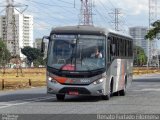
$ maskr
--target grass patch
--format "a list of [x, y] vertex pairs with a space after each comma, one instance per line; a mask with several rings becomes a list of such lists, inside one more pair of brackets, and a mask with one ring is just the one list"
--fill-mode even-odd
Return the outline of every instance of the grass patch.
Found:
[[[45, 86], [46, 84], [46, 69], [44, 68], [30, 68], [26, 69], [22, 69], [22, 74], [20, 70], [19, 70], [17, 75], [17, 70], [15, 69], [7, 69], [5, 70], [5, 74], [0, 73], [0, 90], [5, 89], [12, 89], [27, 88], [32, 87]], [[2, 82], [4, 79], [4, 83]], [[3, 87], [4, 85], [4, 89]]]
[[[18, 69], [18, 75], [17, 73], [17, 69], [7, 69], [5, 70], [5, 74], [3, 74], [3, 70], [1, 68], [0, 71], [0, 90], [5, 89], [15, 89], [28, 88], [33, 87], [46, 86], [46, 68], [25, 68], [27, 69], [22, 69], [22, 74], [20, 69], [19, 71]], [[133, 75], [147, 74], [156, 73], [160, 73], [160, 71], [159, 69], [151, 68], [147, 69], [146, 67], [144, 68], [134, 68], [133, 71]], [[4, 83], [2, 82], [4, 79]]]

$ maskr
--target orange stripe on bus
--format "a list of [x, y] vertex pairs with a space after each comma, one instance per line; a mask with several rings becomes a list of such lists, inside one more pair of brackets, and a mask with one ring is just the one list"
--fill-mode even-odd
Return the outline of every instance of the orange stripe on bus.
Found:
[[125, 72], [124, 67], [124, 62], [122, 65], [122, 72], [121, 85], [122, 89], [123, 89], [125, 80], [124, 79]]

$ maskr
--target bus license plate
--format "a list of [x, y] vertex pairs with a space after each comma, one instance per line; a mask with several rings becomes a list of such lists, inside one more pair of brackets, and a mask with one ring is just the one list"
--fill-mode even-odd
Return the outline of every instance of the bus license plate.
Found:
[[78, 95], [80, 94], [76, 91], [69, 91], [69, 95]]

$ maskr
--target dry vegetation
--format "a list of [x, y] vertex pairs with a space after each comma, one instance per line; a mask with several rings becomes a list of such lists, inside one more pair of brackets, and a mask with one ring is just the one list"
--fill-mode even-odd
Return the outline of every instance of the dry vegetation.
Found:
[[[3, 74], [3, 70], [1, 68], [0, 71], [0, 90], [2, 90], [4, 88], [5, 91], [7, 89], [12, 89], [27, 88], [41, 86], [45, 86], [46, 84], [46, 69], [44, 68], [28, 68], [26, 69], [22, 69], [22, 74], [20, 68], [18, 71], [18, 76], [17, 73], [17, 69], [6, 69], [5, 74]], [[144, 74], [155, 73], [160, 73], [160, 69], [152, 68], [146, 69], [148, 68], [134, 68], [133, 70], [133, 74], [136, 75]], [[3, 86], [3, 80], [4, 82], [4, 87]]]
[[146, 67], [134, 67], [133, 72], [134, 75], [147, 74], [156, 73], [160, 73], [160, 69], [158, 69], [154, 67], [155, 68], [151, 67], [147, 69]]
[[4, 75], [2, 70], [1, 68], [0, 77], [0, 91], [3, 87], [3, 82], [2, 82], [4, 79], [4, 89], [14, 89], [30, 87], [44, 86], [47, 84], [45, 83], [46, 77], [46, 69], [44, 68], [29, 68], [25, 69], [22, 69], [22, 74], [20, 69], [19, 68], [17, 73], [17, 69], [6, 69], [5, 73]]

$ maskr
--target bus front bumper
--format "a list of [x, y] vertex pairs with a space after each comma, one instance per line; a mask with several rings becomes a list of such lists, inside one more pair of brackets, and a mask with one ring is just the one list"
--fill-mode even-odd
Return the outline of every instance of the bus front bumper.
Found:
[[98, 96], [105, 95], [105, 86], [103, 82], [98, 84], [94, 84], [92, 83], [88, 85], [64, 85], [57, 83], [56, 84], [49, 81], [48, 80], [47, 87], [47, 93], [52, 94], [61, 94], [76, 95], [85, 95]]

